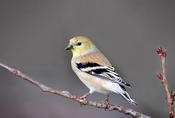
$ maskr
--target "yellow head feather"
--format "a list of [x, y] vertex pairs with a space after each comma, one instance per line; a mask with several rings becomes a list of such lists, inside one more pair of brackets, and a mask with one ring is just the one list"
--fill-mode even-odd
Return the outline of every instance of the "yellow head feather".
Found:
[[92, 49], [95, 47], [95, 46], [92, 41], [88, 38], [83, 36], [76, 36], [78, 37], [74, 37], [69, 40], [69, 45], [68, 45], [70, 50], [72, 51], [73, 55], [73, 57], [82, 55], [87, 53]]

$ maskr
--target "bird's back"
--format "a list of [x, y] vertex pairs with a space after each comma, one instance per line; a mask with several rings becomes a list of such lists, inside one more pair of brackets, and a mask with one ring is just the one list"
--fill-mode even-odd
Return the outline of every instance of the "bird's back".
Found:
[[111, 67], [112, 65], [111, 64], [105, 56], [97, 49], [94, 49], [96, 50], [91, 52], [78, 57], [75, 57], [74, 61], [84, 63], [91, 62], [94, 63], [92, 62], [97, 63], [100, 65], [107, 66], [107, 67]]

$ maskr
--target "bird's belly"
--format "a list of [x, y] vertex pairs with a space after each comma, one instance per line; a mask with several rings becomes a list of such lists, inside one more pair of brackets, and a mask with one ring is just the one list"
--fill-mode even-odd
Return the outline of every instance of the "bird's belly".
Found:
[[80, 73], [78, 74], [77, 75], [84, 84], [92, 91], [98, 92], [101, 93], [106, 94], [110, 92], [110, 90], [109, 90], [104, 86], [106, 85], [108, 81], [102, 79], [97, 77], [95, 77], [91, 75], [83, 73], [83, 74]]

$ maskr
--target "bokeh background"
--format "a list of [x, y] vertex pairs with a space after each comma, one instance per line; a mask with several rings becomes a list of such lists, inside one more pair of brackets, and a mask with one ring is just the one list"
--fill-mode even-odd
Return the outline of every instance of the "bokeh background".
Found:
[[[80, 96], [89, 91], [80, 81], [72, 71], [70, 66], [71, 52], [67, 52], [63, 49], [68, 43], [69, 39], [74, 36], [81, 35], [89, 37], [93, 40], [99, 49], [105, 54], [115, 67], [120, 68], [120, 70], [127, 80], [133, 85], [133, 89], [128, 91], [138, 103], [138, 106], [133, 106], [129, 104], [118, 95], [110, 95], [111, 103], [120, 105], [131, 108], [155, 118], [163, 118], [168, 117], [168, 108], [165, 96], [165, 92], [160, 82], [155, 75], [156, 71], [161, 71], [160, 59], [155, 52], [155, 46], [160, 45], [168, 49], [167, 64], [167, 76], [170, 90], [175, 90], [175, 72], [175, 52], [175, 1], [171, 0], [170, 1], [160, 0], [155, 1], [149, 0], [61, 0], [0, 0], [0, 61], [20, 70], [34, 79], [54, 88], [61, 90], [67, 90], [76, 95]], [[96, 118], [127, 118], [131, 117], [118, 112], [110, 112], [86, 106], [81, 107], [79, 104], [63, 97], [41, 92], [38, 88], [27, 82], [16, 77], [0, 67], [0, 117], [5, 118], [87, 118], [91, 117]], [[87, 98], [90, 100], [102, 101], [106, 96], [96, 93]]]

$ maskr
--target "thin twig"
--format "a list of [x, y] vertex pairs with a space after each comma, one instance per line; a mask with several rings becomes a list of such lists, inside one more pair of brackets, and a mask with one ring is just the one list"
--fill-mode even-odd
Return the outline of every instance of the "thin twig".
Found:
[[165, 64], [166, 60], [166, 56], [167, 54], [166, 49], [162, 50], [162, 49], [159, 45], [156, 49], [158, 55], [160, 56], [162, 68], [162, 74], [161, 74], [158, 72], [156, 72], [157, 77], [160, 79], [163, 85], [166, 92], [166, 96], [169, 107], [169, 118], [174, 118], [174, 110], [173, 105], [174, 99], [173, 92], [171, 96], [168, 86], [168, 83], [166, 77], [166, 62]]
[[106, 111], [106, 109], [110, 111], [117, 111], [125, 114], [128, 115], [132, 116], [134, 118], [151, 118], [151, 117], [138, 112], [133, 110], [133, 109], [128, 108], [128, 109], [121, 106], [115, 105], [108, 105], [104, 103], [98, 102], [88, 101], [80, 98], [76, 96], [71, 94], [70, 92], [66, 91], [62, 91], [56, 90], [45, 85], [39, 82], [34, 80], [20, 71], [14, 68], [7, 66], [7, 65], [0, 62], [0, 66], [7, 70], [13, 74], [27, 81], [40, 88], [43, 92], [47, 92], [62, 96], [66, 97], [67, 98], [74, 100], [72, 101], [77, 101], [79, 103], [84, 105], [88, 105], [93, 107], [105, 109]]

